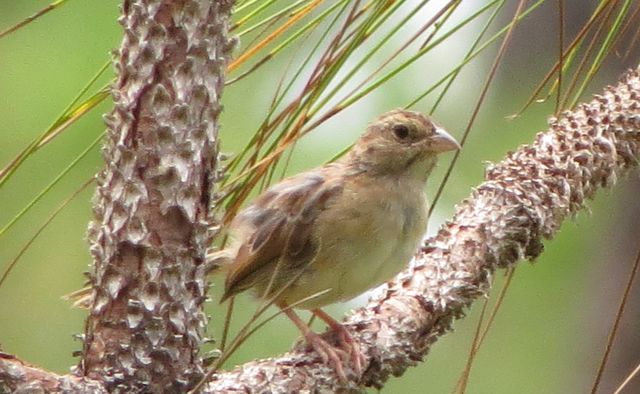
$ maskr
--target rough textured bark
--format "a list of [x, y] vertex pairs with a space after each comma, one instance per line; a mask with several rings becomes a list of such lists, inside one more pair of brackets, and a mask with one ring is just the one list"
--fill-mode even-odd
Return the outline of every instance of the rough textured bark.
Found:
[[61, 376], [28, 364], [10, 355], [0, 352], [0, 393], [79, 393], [106, 394], [107, 391], [101, 382], [71, 375], [67, 375]]
[[202, 364], [198, 353], [206, 320], [202, 307], [206, 294], [207, 283], [202, 267], [215, 227], [211, 211], [211, 193], [216, 177], [218, 119], [224, 72], [234, 42], [226, 37], [232, 1], [182, 0], [139, 0], [124, 2], [120, 22], [124, 29], [124, 37], [115, 62], [118, 76], [113, 91], [115, 107], [107, 117], [108, 135], [103, 151], [106, 167], [98, 176], [98, 189], [94, 204], [95, 217], [88, 234], [96, 272], [91, 277], [94, 293], [86, 328], [82, 360], [77, 371], [81, 375], [104, 382], [108, 390], [166, 392], [183, 392], [202, 377]]
[[476, 188], [470, 197], [457, 206], [455, 215], [419, 252], [413, 264], [389, 283], [381, 295], [348, 317], [345, 323], [367, 356], [368, 363], [365, 375], [347, 383], [338, 382], [331, 368], [325, 366], [312, 352], [301, 347], [279, 358], [250, 362], [232, 371], [218, 374], [205, 389], [209, 392], [245, 393], [330, 392], [358, 391], [361, 386], [381, 387], [391, 375], [399, 375], [423, 359], [430, 347], [440, 336], [451, 331], [453, 320], [463, 317], [466, 307], [489, 290], [491, 274], [497, 269], [509, 267], [524, 259], [532, 260], [542, 252], [542, 240], [553, 236], [565, 218], [579, 210], [587, 198], [591, 198], [599, 188], [614, 184], [618, 176], [637, 164], [640, 150], [640, 73], [636, 70], [627, 73], [616, 86], [606, 88], [603, 94], [550, 122], [549, 130], [539, 134], [533, 144], [522, 146], [500, 163], [487, 169], [485, 182]]

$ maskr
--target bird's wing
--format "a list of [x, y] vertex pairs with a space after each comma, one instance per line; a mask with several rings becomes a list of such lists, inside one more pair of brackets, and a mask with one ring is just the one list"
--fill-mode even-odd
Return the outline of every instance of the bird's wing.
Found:
[[257, 281], [273, 272], [274, 264], [280, 262], [281, 266], [280, 275], [286, 274], [290, 269], [310, 263], [318, 252], [319, 240], [313, 238], [312, 230], [314, 223], [322, 211], [326, 209], [330, 202], [342, 193], [343, 187], [340, 177], [329, 177], [325, 168], [301, 174], [279, 183], [264, 193], [235, 219], [233, 226], [241, 229], [247, 233], [241, 241], [236, 258], [229, 268], [225, 284], [225, 290], [222, 301], [231, 296], [252, 287]]

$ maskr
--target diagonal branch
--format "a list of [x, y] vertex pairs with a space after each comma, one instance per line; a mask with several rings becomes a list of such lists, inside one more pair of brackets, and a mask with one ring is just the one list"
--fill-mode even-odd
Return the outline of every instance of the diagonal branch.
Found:
[[333, 370], [323, 365], [310, 350], [299, 347], [279, 358], [250, 362], [232, 371], [216, 375], [206, 388], [206, 392], [336, 392], [357, 389], [361, 386], [382, 387], [391, 374], [397, 376], [424, 358], [431, 346], [441, 336], [451, 331], [453, 321], [464, 316], [465, 309], [489, 290], [489, 280], [494, 270], [512, 266], [521, 260], [534, 260], [542, 251], [542, 239], [551, 239], [564, 220], [582, 208], [586, 198], [592, 197], [599, 188], [613, 185], [619, 175], [638, 164], [640, 148], [640, 69], [625, 73], [616, 86], [607, 87], [601, 95], [551, 121], [548, 131], [538, 134], [532, 145], [522, 146], [500, 163], [492, 166], [486, 171], [486, 181], [476, 188], [470, 197], [457, 206], [456, 214], [419, 252], [413, 264], [387, 285], [384, 292], [365, 307], [357, 310], [345, 322], [367, 357], [368, 369], [359, 380], [341, 384], [333, 375]]

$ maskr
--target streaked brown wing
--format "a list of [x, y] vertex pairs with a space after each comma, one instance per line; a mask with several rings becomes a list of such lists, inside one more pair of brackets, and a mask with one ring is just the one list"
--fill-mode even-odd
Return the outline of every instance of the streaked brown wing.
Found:
[[237, 256], [231, 266], [225, 282], [225, 290], [222, 300], [252, 287], [258, 280], [268, 280], [276, 263], [281, 260], [284, 268], [279, 274], [285, 273], [290, 269], [304, 265], [312, 261], [318, 249], [318, 240], [313, 239], [311, 230], [314, 222], [322, 211], [327, 207], [331, 200], [342, 192], [341, 179], [326, 177], [326, 170], [331, 167], [326, 167], [319, 170], [304, 173], [281, 182], [265, 192], [250, 206], [240, 213], [236, 220], [239, 226], [251, 228], [251, 233], [240, 247]]

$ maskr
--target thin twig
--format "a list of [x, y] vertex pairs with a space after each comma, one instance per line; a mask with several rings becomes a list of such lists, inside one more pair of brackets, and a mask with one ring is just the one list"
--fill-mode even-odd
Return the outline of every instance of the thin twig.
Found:
[[629, 295], [635, 278], [640, 266], [640, 249], [639, 247], [636, 258], [622, 296], [615, 316], [614, 323], [609, 334], [605, 350], [597, 371], [596, 376], [590, 393], [595, 394], [598, 388], [606, 365], [615, 339], [618, 331], [620, 322], [622, 318], [624, 310], [627, 304]]

